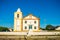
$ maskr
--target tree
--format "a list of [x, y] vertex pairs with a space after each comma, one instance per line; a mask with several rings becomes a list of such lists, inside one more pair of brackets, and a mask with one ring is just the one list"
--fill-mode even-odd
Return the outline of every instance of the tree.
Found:
[[10, 30], [6, 27], [4, 27], [0, 26], [0, 31], [8, 31]]
[[51, 25], [47, 25], [46, 28], [46, 30], [55, 30], [55, 27]]
[[55, 28], [56, 28], [60, 27], [60, 26], [56, 26]]

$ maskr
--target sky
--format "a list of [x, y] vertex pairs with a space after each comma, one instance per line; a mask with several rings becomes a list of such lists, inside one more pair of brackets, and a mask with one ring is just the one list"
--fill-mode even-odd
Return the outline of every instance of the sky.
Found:
[[14, 12], [16, 12], [18, 8], [20, 8], [23, 14], [23, 16], [26, 16], [31, 13], [32, 14], [37, 17], [40, 18], [40, 26], [41, 28], [45, 28], [46, 26], [46, 25], [50, 24], [54, 26], [60, 25], [60, 0], [0, 0], [0, 26], [8, 27], [9, 28], [13, 28], [14, 22]]

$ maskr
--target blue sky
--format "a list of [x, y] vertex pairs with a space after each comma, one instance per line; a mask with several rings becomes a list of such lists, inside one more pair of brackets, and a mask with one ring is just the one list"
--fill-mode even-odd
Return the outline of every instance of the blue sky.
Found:
[[0, 0], [0, 26], [4, 26], [9, 28], [13, 28], [14, 20], [14, 13], [19, 7], [23, 13], [23, 16], [26, 16], [31, 13], [35, 16], [38, 16], [36, 17], [40, 18], [40, 26], [43, 28], [45, 28], [45, 25], [50, 24], [56, 26], [56, 25], [60, 25], [60, 0]]

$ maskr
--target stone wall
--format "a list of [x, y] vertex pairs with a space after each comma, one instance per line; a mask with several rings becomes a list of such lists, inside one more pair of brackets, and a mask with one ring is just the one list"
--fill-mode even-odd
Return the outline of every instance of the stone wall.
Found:
[[[60, 32], [51, 32], [49, 33], [49, 32], [46, 32], [44, 33], [44, 32], [38, 32], [38, 33], [36, 32], [37, 35], [30, 35], [30, 36], [27, 36], [27, 34], [26, 34], [27, 32], [24, 33], [24, 32], [0, 32], [0, 40], [60, 40]], [[44, 35], [48, 33], [49, 35]], [[51, 33], [53, 34], [51, 35]], [[42, 33], [43, 33], [43, 36]], [[22, 33], [23, 33], [23, 34]], [[32, 34], [32, 33], [31, 33]], [[39, 35], [38, 35], [39, 34]], [[55, 34], [56, 34], [56, 35]]]
[[52, 36], [54, 35], [50, 36], [48, 35], [47, 37], [46, 35], [44, 36], [45, 35], [39, 36], [27, 36], [15, 35], [3, 35], [1, 36], [0, 34], [0, 40], [60, 40], [60, 36]]

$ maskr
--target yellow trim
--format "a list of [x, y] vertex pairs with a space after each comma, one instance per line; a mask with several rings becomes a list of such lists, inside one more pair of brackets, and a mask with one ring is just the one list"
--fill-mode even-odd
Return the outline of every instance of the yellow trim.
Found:
[[[31, 14], [27, 15], [31, 17], [33, 16], [37, 18], [34, 18], [40, 20], [40, 18], [38, 18], [35, 16]], [[26, 17], [22, 18], [26, 20], [25, 18], [28, 16], [24, 16]], [[29, 20], [30, 20], [30, 18], [26, 19]], [[32, 19], [31, 18], [31, 20], [32, 20]]]

